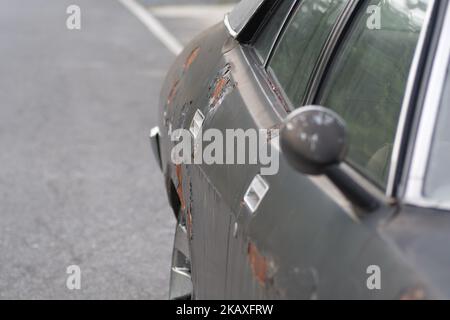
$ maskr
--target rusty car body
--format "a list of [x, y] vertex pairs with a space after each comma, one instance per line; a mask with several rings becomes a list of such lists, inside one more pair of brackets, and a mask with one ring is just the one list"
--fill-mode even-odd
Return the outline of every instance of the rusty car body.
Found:
[[[162, 90], [159, 108], [160, 123], [151, 132], [152, 145], [164, 175], [169, 200], [177, 220], [171, 276], [170, 299], [419, 299], [450, 298], [450, 205], [449, 173], [442, 169], [443, 159], [435, 160], [435, 153], [442, 149], [444, 159], [448, 159], [445, 125], [439, 119], [448, 119], [449, 100], [450, 12], [448, 1], [364, 0], [244, 0], [219, 24], [201, 34], [188, 45], [169, 71]], [[311, 105], [320, 105], [333, 110], [345, 120], [349, 136], [348, 153], [344, 161], [311, 173], [295, 168], [283, 145], [284, 136], [271, 137], [280, 155], [280, 167], [277, 175], [261, 176], [259, 165], [174, 165], [171, 160], [171, 132], [181, 127], [188, 130], [197, 112], [205, 116], [199, 126], [223, 130], [230, 128], [283, 128], [291, 115]], [[268, 188], [253, 208], [246, 197], [256, 179]], [[433, 175], [441, 180], [439, 192], [434, 192]], [[371, 287], [371, 276], [378, 272], [380, 284]], [[381, 26], [377, 27], [377, 14], [381, 14]], [[332, 136], [322, 143], [331, 145]]]

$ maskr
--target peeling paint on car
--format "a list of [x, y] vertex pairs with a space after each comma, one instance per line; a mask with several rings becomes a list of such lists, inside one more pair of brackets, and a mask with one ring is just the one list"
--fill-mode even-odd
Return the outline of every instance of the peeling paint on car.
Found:
[[261, 286], [265, 286], [270, 277], [269, 274], [270, 267], [270, 263], [269, 259], [263, 256], [258, 249], [255, 244], [250, 242], [248, 245], [248, 257], [251, 269], [253, 274]]
[[192, 240], [193, 240], [193, 218], [192, 214], [193, 210], [193, 189], [192, 182], [189, 182], [189, 204], [188, 209], [186, 215], [186, 222], [188, 231], [189, 239]]
[[209, 108], [214, 109], [221, 105], [226, 96], [238, 85], [232, 81], [231, 76], [231, 65], [226, 63], [225, 67], [220, 70], [217, 76], [214, 80], [212, 84], [209, 88], [210, 93], [209, 96]]
[[403, 301], [420, 300], [426, 300], [427, 295], [424, 288], [419, 285], [414, 287], [406, 289], [401, 295], [399, 300]]
[[188, 233], [189, 239], [192, 240], [193, 240], [193, 231], [192, 214], [192, 209], [191, 205], [190, 205], [187, 211], [186, 216], [186, 222]]
[[274, 93], [277, 97], [279, 101], [282, 105], [285, 111], [289, 113], [291, 111], [290, 108], [280, 89], [270, 78], [267, 78], [268, 83], [269, 81], [270, 86]]
[[267, 143], [271, 142], [272, 140], [277, 138], [278, 137], [279, 137], [280, 130], [282, 126], [282, 123], [281, 123], [269, 128], [267, 138]]
[[178, 86], [180, 81], [179, 79], [176, 79], [171, 87], [167, 100], [167, 107], [170, 106], [176, 95], [178, 90]]
[[186, 72], [196, 60], [198, 58], [200, 51], [200, 47], [196, 47], [189, 55], [186, 60], [183, 67], [183, 71]]
[[176, 165], [176, 175], [178, 180], [177, 191], [181, 205], [181, 209], [184, 211], [186, 208], [186, 204], [184, 199], [183, 188], [183, 177], [182, 166], [180, 165]]

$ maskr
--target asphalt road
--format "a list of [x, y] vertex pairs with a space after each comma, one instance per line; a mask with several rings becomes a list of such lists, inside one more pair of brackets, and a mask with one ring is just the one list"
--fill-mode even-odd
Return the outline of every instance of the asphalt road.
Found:
[[[0, 299], [163, 299], [167, 297], [174, 220], [169, 208], [163, 188], [163, 178], [150, 152], [147, 135], [156, 120], [156, 103], [163, 78], [174, 57], [141, 23], [116, 0], [76, 0], [82, 11], [80, 31], [66, 29], [66, 8], [75, 2], [71, 0], [0, 0], [0, 167]], [[175, 35], [179, 32], [182, 44], [211, 22], [207, 18], [170, 15], [166, 12], [161, 18]], [[82, 269], [81, 290], [68, 290], [66, 286], [66, 267], [76, 264]], [[166, 4], [170, 2], [141, 0], [148, 6]]]

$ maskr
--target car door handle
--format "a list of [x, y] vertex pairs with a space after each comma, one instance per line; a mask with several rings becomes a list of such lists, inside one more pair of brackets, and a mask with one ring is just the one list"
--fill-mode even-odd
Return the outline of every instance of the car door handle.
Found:
[[251, 183], [244, 197], [244, 201], [245, 203], [252, 213], [255, 213], [264, 198], [269, 190], [269, 184], [265, 181], [263, 177], [257, 174]]

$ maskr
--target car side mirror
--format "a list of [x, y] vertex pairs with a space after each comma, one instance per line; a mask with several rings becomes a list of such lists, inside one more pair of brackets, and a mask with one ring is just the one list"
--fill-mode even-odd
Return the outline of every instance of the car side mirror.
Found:
[[320, 106], [307, 106], [299, 109], [290, 114], [283, 123], [280, 134], [280, 142], [282, 151], [290, 165], [301, 173], [308, 175], [326, 175], [356, 207], [365, 209], [368, 212], [376, 210], [379, 205], [378, 200], [370, 193], [357, 183], [338, 166], [343, 162], [347, 155], [349, 147], [347, 129], [344, 120], [337, 114], [331, 110]]
[[301, 173], [309, 175], [320, 175], [325, 173], [329, 167], [340, 164], [346, 157], [348, 150], [348, 138], [346, 126], [344, 121], [341, 117], [331, 110], [320, 106], [307, 106], [296, 110], [287, 117], [281, 129], [280, 141], [282, 150], [291, 166]]

